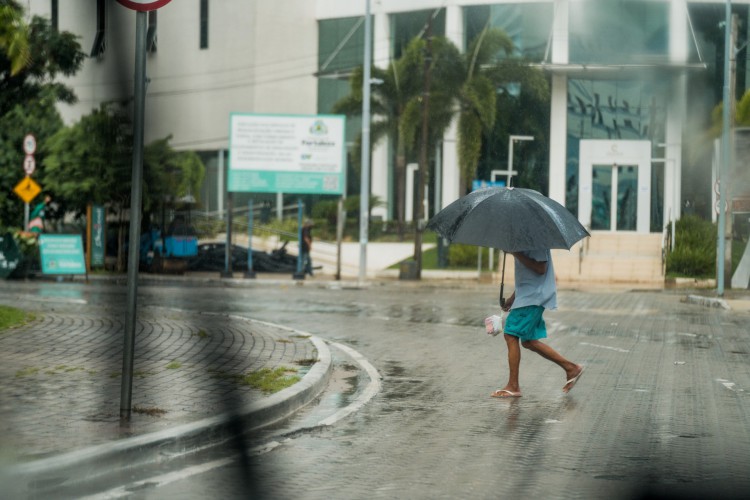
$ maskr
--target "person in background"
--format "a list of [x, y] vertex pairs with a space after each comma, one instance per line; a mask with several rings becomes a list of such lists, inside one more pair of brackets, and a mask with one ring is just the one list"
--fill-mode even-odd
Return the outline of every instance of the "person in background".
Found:
[[520, 361], [521, 355], [520, 345], [559, 365], [566, 372], [566, 382], [562, 389], [564, 393], [569, 392], [579, 380], [584, 370], [584, 366], [568, 360], [555, 350], [539, 340], [548, 337], [543, 316], [545, 309], [557, 309], [555, 276], [551, 256], [549, 249], [523, 252], [512, 252], [515, 262], [515, 291], [503, 306], [503, 310], [510, 311], [505, 323], [504, 334], [508, 350], [509, 377], [508, 382], [504, 387], [493, 392], [490, 396], [498, 398], [522, 397], [519, 380]]
[[313, 224], [312, 220], [308, 219], [304, 223], [302, 229], [302, 267], [304, 273], [313, 276], [312, 260], [310, 254], [312, 247], [312, 230]]

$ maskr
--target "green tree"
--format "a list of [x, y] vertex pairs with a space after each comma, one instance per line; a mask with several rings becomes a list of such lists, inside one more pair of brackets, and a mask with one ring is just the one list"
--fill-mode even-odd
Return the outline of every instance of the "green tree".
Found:
[[0, 8], [0, 47], [3, 51], [8, 64], [9, 75], [14, 76], [24, 68], [30, 61], [30, 56], [27, 27], [23, 21], [23, 10], [19, 4], [12, 0], [4, 0]]
[[463, 83], [459, 97], [458, 144], [459, 165], [461, 174], [461, 183], [460, 192], [465, 192], [465, 187], [475, 177], [482, 146], [482, 137], [489, 135], [493, 128], [497, 115], [497, 79], [503, 74], [488, 69], [490, 64], [496, 64], [498, 56], [501, 52], [507, 55], [513, 51], [513, 42], [502, 30], [485, 28], [472, 43], [463, 57], [461, 66]]
[[546, 192], [548, 176], [547, 165], [549, 146], [548, 142], [550, 118], [550, 88], [548, 78], [539, 70], [533, 67], [524, 59], [512, 57], [500, 61], [488, 70], [488, 75], [497, 87], [496, 119], [491, 132], [483, 137], [482, 154], [479, 160], [477, 177], [489, 178], [490, 170], [497, 168], [497, 164], [505, 164], [508, 153], [509, 135], [520, 134], [534, 136], [534, 141], [514, 150], [514, 164], [525, 168], [516, 168], [519, 172], [513, 183], [520, 187], [527, 187]]
[[116, 211], [126, 208], [129, 204], [131, 178], [132, 148], [132, 128], [125, 112], [119, 105], [108, 103], [102, 105], [71, 126], [62, 128], [46, 142], [43, 151], [45, 155], [40, 181], [65, 210], [80, 215], [84, 213], [88, 204], [108, 205]]
[[[386, 69], [374, 67], [371, 72], [372, 78], [380, 83], [371, 87], [371, 140], [373, 145], [387, 137], [391, 147], [391, 164], [395, 166], [396, 208], [400, 231], [403, 227], [405, 209], [406, 164], [416, 160], [418, 141], [422, 120], [422, 107], [426, 72], [427, 40], [416, 38], [410, 41], [400, 58], [391, 62]], [[440, 138], [450, 123], [452, 116], [451, 103], [460, 86], [460, 74], [455, 71], [461, 59], [456, 47], [444, 37], [434, 37], [430, 44], [430, 80], [429, 137], [432, 145]], [[358, 67], [351, 79], [352, 92], [335, 105], [334, 112], [355, 115], [361, 114], [363, 69]]]
[[[94, 203], [106, 206], [110, 212], [118, 216], [120, 231], [118, 237], [120, 250], [124, 241], [124, 213], [130, 206], [131, 199], [133, 138], [131, 121], [123, 108], [118, 103], [105, 103], [71, 126], [60, 129], [45, 145], [46, 156], [41, 181], [54, 196], [62, 210], [80, 215], [84, 214], [88, 204]], [[144, 148], [143, 165], [143, 204], [144, 222], [159, 211], [164, 203], [174, 204], [175, 200], [189, 195], [196, 199], [206, 168], [198, 156], [191, 152], [177, 152], [169, 145], [169, 137], [155, 141]], [[118, 255], [118, 263], [123, 263], [122, 255]]]
[[[35, 16], [27, 25], [23, 20], [23, 10], [17, 2], [10, 0], [3, 0], [0, 10], [0, 186], [4, 195], [0, 197], [0, 226], [21, 226], [23, 222], [23, 203], [12, 191], [15, 185], [23, 179], [24, 173], [22, 169], [24, 153], [22, 149], [23, 137], [30, 132], [36, 137], [38, 147], [35, 157], [38, 169], [44, 161], [44, 144], [63, 124], [56, 107], [57, 102], [75, 103], [76, 98], [72, 89], [56, 81], [58, 75], [70, 76], [80, 69], [85, 57], [74, 35], [52, 29], [48, 20]], [[38, 179], [39, 174], [35, 172], [34, 177]]]
[[[488, 143], [507, 143], [508, 136], [513, 133], [533, 134], [539, 141], [539, 150], [546, 151], [546, 144], [541, 144], [547, 135], [549, 111], [549, 84], [543, 74], [522, 59], [511, 56], [514, 47], [510, 38], [501, 30], [487, 27], [470, 45], [466, 53], [461, 55], [453, 43], [443, 37], [431, 38], [429, 131], [428, 151], [431, 156], [453, 118], [458, 117], [458, 150], [460, 171], [461, 193], [476, 175], [483, 156], [488, 156]], [[421, 110], [426, 67], [427, 43], [423, 38], [415, 38], [409, 44], [401, 57], [391, 62], [386, 69], [372, 68], [372, 79], [383, 82], [372, 86], [371, 107], [372, 116], [371, 135], [373, 145], [388, 136], [392, 153], [391, 164], [395, 165], [398, 221], [403, 222], [405, 195], [405, 169], [407, 162], [416, 160], [422, 119]], [[357, 115], [361, 114], [363, 69], [356, 69], [351, 80], [351, 93], [336, 104], [335, 112]], [[532, 177], [540, 177], [539, 172], [524, 172], [533, 187]]]

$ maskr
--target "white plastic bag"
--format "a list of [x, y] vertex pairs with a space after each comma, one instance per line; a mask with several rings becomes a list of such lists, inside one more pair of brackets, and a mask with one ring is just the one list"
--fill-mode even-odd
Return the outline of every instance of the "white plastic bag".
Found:
[[486, 333], [492, 336], [496, 336], [504, 331], [505, 317], [501, 311], [500, 315], [493, 315], [485, 318], [485, 323]]

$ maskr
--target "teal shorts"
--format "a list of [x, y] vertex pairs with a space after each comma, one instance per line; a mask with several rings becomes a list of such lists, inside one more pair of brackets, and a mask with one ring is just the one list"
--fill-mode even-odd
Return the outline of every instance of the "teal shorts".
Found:
[[540, 306], [528, 306], [511, 310], [506, 320], [505, 324], [504, 333], [518, 337], [523, 341], [537, 340], [542, 339], [547, 337], [547, 333], [545, 323], [543, 319], [544, 308]]

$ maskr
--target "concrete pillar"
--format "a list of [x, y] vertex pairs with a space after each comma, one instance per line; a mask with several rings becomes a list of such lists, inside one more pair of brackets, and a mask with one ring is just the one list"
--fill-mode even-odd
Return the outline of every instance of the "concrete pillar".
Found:
[[[550, 153], [549, 176], [549, 197], [564, 205], [566, 193], [567, 137], [567, 76], [556, 75], [552, 77], [551, 100]], [[568, 27], [569, 5], [568, 0], [557, 0], [554, 5], [554, 13], [552, 33], [552, 54], [551, 59], [553, 64], [568, 64], [568, 49], [569, 31]]]
[[[389, 163], [389, 142], [386, 137], [372, 144], [371, 169], [371, 193], [384, 202], [385, 206], [372, 208], [371, 212], [373, 216], [381, 217], [385, 220], [389, 219], [389, 212], [388, 207], [393, 201], [391, 189], [391, 179], [392, 173]], [[377, 68], [387, 68], [391, 58], [390, 21], [388, 14], [383, 11], [379, 3], [374, 3], [373, 26], [374, 39], [373, 50], [373, 63]]]
[[[444, 134], [442, 168], [443, 174], [440, 200], [441, 206], [435, 208], [439, 210], [459, 198], [463, 193], [459, 193], [460, 175], [458, 158], [457, 125], [457, 117], [454, 117], [449, 128]], [[465, 37], [463, 11], [460, 5], [446, 6], [446, 37], [450, 40], [463, 52], [465, 48]]]
[[[663, 153], [666, 160], [666, 171], [672, 174], [665, 176], [665, 211], [671, 209], [675, 219], [679, 219], [681, 215], [682, 167], [682, 144], [683, 126], [686, 114], [687, 82], [685, 74], [676, 77], [670, 89], [670, 100], [668, 104], [666, 128], [666, 143]], [[689, 52], [688, 42], [693, 38], [689, 32], [687, 6], [687, 2], [683, 0], [670, 1], [669, 38], [670, 61], [677, 63], [687, 63]], [[664, 222], [669, 222], [665, 217]]]

